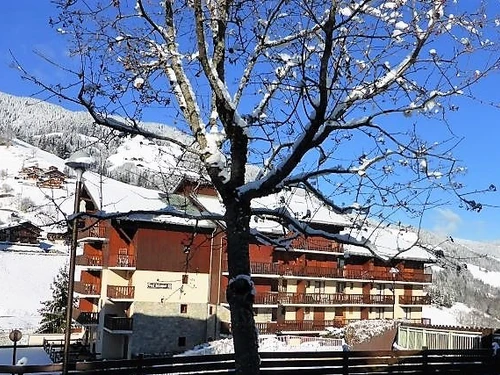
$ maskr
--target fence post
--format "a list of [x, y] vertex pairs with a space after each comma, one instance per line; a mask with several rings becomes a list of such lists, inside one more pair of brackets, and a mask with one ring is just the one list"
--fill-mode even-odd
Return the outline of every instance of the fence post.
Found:
[[422, 349], [422, 374], [427, 374], [429, 373], [428, 352], [428, 348], [425, 346], [423, 346]]
[[343, 361], [342, 362], [343, 370], [342, 374], [345, 375], [349, 375], [349, 351], [343, 351], [342, 353], [342, 357]]
[[137, 367], [137, 375], [139, 375], [143, 374], [143, 366], [144, 354], [142, 353], [140, 354], [139, 354], [137, 358], [138, 362]]

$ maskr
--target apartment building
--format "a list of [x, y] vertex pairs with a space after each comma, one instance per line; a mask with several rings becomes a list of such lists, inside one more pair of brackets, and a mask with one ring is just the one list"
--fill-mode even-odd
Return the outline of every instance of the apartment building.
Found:
[[[183, 182], [176, 194], [167, 195], [114, 182], [103, 187], [92, 175], [86, 179], [83, 195], [86, 212], [105, 211], [110, 216], [105, 220], [88, 219], [80, 224], [79, 240], [84, 252], [76, 258], [80, 276], [74, 287], [80, 303], [73, 317], [88, 329], [86, 338], [91, 350], [102, 358], [129, 358], [138, 354], [156, 355], [182, 351], [230, 332], [230, 313], [225, 298], [225, 291], [228, 281], [224, 233], [219, 223], [206, 220], [198, 221], [177, 216], [181, 211], [195, 216], [202, 212], [223, 213], [223, 207], [214, 191], [206, 187], [196, 193], [192, 185]], [[422, 288], [431, 282], [431, 276], [424, 271], [424, 265], [432, 260], [426, 252], [414, 246], [408, 246], [408, 233], [395, 228], [378, 229], [376, 233], [350, 231], [353, 224], [344, 217], [328, 209], [303, 189], [293, 189], [253, 202], [256, 207], [285, 207], [298, 219], [308, 221], [319, 235], [306, 237], [290, 233], [287, 246], [267, 246], [254, 242], [250, 247], [252, 275], [257, 291], [254, 308], [257, 327], [261, 333], [317, 334], [328, 327], [341, 326], [358, 319], [403, 319], [421, 322], [422, 305], [430, 303]], [[344, 245], [337, 241], [324, 238], [321, 233], [335, 234], [342, 238], [363, 236], [376, 245], [385, 261], [362, 246]], [[285, 234], [281, 224], [266, 217], [252, 217], [252, 228], [271, 237]], [[157, 211], [160, 215], [149, 215], [148, 210]], [[401, 253], [402, 246], [409, 247]]]
[[[286, 247], [251, 244], [250, 251], [252, 277], [257, 292], [254, 305], [257, 327], [261, 333], [317, 334], [329, 327], [341, 327], [355, 320], [368, 319], [402, 319], [413, 322], [422, 323], [422, 306], [430, 304], [430, 298], [423, 292], [423, 287], [431, 283], [433, 277], [426, 270], [425, 265], [435, 260], [429, 253], [415, 245], [416, 236], [403, 228], [364, 228], [360, 230], [351, 229], [352, 223], [344, 217], [333, 212], [305, 190], [299, 188], [255, 200], [254, 206], [272, 208], [285, 207], [299, 219], [308, 220], [311, 227], [320, 233], [338, 234], [339, 238], [368, 239], [377, 249], [375, 253], [362, 246], [347, 245], [319, 236], [294, 236]], [[284, 233], [281, 225], [266, 218], [255, 217], [251, 224], [253, 228], [271, 236]], [[229, 309], [225, 299], [225, 289], [228, 283], [227, 264], [223, 256], [219, 303]], [[222, 211], [215, 196], [198, 196], [196, 200], [213, 212]], [[222, 321], [229, 327], [230, 317], [218, 314]]]

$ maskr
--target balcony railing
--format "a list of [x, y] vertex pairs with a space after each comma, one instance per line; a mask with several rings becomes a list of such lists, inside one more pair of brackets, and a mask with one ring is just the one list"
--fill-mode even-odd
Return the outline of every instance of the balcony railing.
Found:
[[134, 298], [134, 293], [135, 289], [134, 286], [122, 286], [108, 285], [107, 290], [107, 296], [108, 298], [117, 300], [122, 299], [129, 300]]
[[115, 254], [109, 256], [109, 262], [108, 267], [111, 268], [135, 268], [136, 266], [136, 257], [133, 255]]
[[83, 325], [98, 325], [99, 321], [99, 313], [97, 312], [92, 312], [80, 311], [79, 309], [75, 309], [74, 311], [73, 309], [73, 318], [79, 323]]
[[432, 282], [432, 274], [421, 274], [409, 273], [401, 272], [396, 274], [392, 274], [387, 271], [369, 270], [359, 270], [345, 269], [343, 273], [343, 277], [347, 279], [356, 279], [379, 280], [389, 281], [404, 282], [417, 282], [428, 283]]
[[80, 294], [87, 296], [92, 296], [99, 297], [101, 292], [101, 285], [97, 283], [92, 283], [77, 281], [74, 285], [74, 292]]
[[[303, 277], [326, 278], [369, 280], [371, 281], [376, 280], [393, 281], [392, 275], [388, 272], [383, 271], [353, 270], [330, 267], [326, 267], [294, 265], [289, 265], [274, 263], [252, 262], [250, 263], [252, 274]], [[406, 274], [403, 272], [396, 275], [394, 281], [399, 282], [423, 282], [430, 283], [432, 280], [432, 274]], [[227, 262], [223, 266], [224, 273], [228, 271]]]
[[84, 221], [86, 222], [82, 222], [79, 225], [80, 230], [78, 232], [78, 240], [81, 242], [104, 241], [107, 240], [107, 234], [106, 227], [101, 223], [94, 223], [89, 220]]
[[265, 293], [256, 293], [254, 303], [256, 304], [271, 305], [282, 304], [295, 305], [299, 304], [312, 305], [354, 304], [364, 305], [368, 304], [393, 305], [394, 301], [394, 297], [391, 295], [374, 295], [352, 294], [334, 293], [330, 294], [326, 293], [290, 293], [269, 292]]
[[[329, 267], [305, 266], [295, 265], [289, 265], [273, 263], [269, 263], [251, 262], [251, 270], [252, 274], [266, 274], [270, 275], [293, 276], [319, 277], [342, 278], [342, 269], [340, 269]], [[227, 263], [224, 270], [227, 271]]]
[[404, 295], [399, 297], [399, 304], [402, 305], [430, 305], [431, 303], [431, 297], [429, 296], [404, 296]]
[[303, 237], [292, 240], [291, 244], [291, 248], [298, 250], [318, 251], [323, 252], [343, 253], [343, 245], [339, 243], [335, 242], [331, 240], [320, 238], [304, 238]]
[[261, 334], [273, 334], [277, 332], [281, 332], [285, 331], [292, 332], [306, 332], [304, 331], [315, 332], [324, 331], [328, 327], [342, 327], [346, 324], [343, 318], [333, 320], [317, 320], [319, 321], [311, 320], [305, 320], [301, 321], [291, 320], [280, 322], [269, 322], [261, 323], [257, 322], [256, 327]]
[[133, 329], [133, 319], [126, 317], [120, 317], [110, 314], [106, 314], [104, 318], [104, 327], [110, 331], [122, 331], [131, 332]]
[[89, 267], [102, 267], [102, 261], [103, 259], [101, 255], [90, 255], [82, 254], [84, 255], [80, 255], [76, 256], [76, 264], [80, 266]]

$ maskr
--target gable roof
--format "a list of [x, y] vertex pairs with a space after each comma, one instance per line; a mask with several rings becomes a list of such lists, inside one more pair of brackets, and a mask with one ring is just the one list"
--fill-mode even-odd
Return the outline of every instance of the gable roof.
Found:
[[[86, 172], [83, 177], [85, 189], [93, 201], [98, 210], [108, 214], [117, 214], [124, 213], [119, 218], [124, 219], [138, 221], [149, 221], [188, 226], [192, 226], [196, 225], [206, 227], [214, 227], [213, 223], [207, 220], [198, 221], [191, 219], [173, 216], [169, 214], [169, 211], [174, 211], [186, 213], [188, 215], [199, 215], [199, 210], [185, 197], [175, 194], [166, 194], [158, 190], [148, 189], [123, 183], [110, 178], [104, 177], [92, 172]], [[156, 211], [155, 215], [146, 211]], [[142, 213], [130, 213], [133, 211], [139, 211]], [[165, 214], [158, 212], [163, 210]]]
[[[418, 245], [418, 235], [410, 228], [405, 228], [379, 227], [372, 225], [366, 225], [361, 228], [351, 228], [344, 232], [361, 241], [368, 241], [376, 246], [378, 256], [382, 258], [388, 259], [392, 258], [397, 259], [403, 259], [430, 262], [435, 262], [436, 259], [429, 251]], [[373, 254], [367, 249], [363, 247], [354, 245], [344, 245], [344, 253], [349, 254], [373, 257]]]
[[[274, 209], [285, 208], [296, 219], [310, 223], [316, 223], [342, 227], [351, 226], [350, 220], [344, 215], [339, 214], [318, 199], [310, 192], [302, 188], [295, 187], [290, 189], [264, 197], [252, 200], [251, 207], [256, 208]], [[267, 233], [283, 234], [283, 226], [269, 217], [256, 216], [254, 215], [250, 222], [250, 228]], [[203, 206], [207, 213], [211, 213], [223, 215], [225, 211], [222, 201], [218, 197], [197, 195], [195, 199]]]

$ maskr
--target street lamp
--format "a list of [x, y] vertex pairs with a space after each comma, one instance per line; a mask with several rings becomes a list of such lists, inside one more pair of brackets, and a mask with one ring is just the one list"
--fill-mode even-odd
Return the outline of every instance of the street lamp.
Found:
[[[66, 311], [66, 323], [63, 358], [63, 375], [68, 374], [70, 341], [71, 337], [71, 326], [73, 302], [74, 279], [78, 230], [76, 217], [74, 218], [72, 224], [72, 237], [70, 249], [68, 291]], [[82, 178], [83, 174], [90, 166], [94, 162], [93, 158], [83, 151], [81, 150], [74, 153], [65, 163], [65, 164], [76, 172], [76, 183], [73, 215], [79, 214], [80, 196], [82, 185]]]
[[395, 283], [396, 275], [400, 273], [399, 269], [395, 267], [391, 267], [389, 271], [392, 277], [392, 282], [393, 300], [393, 305], [392, 318], [394, 321], [395, 317], [395, 310], [396, 298]]
[[20, 330], [14, 329], [9, 334], [9, 338], [13, 343], [13, 351], [12, 364], [13, 366], [16, 365], [16, 358], [17, 342], [21, 340], [22, 336], [22, 334]]

